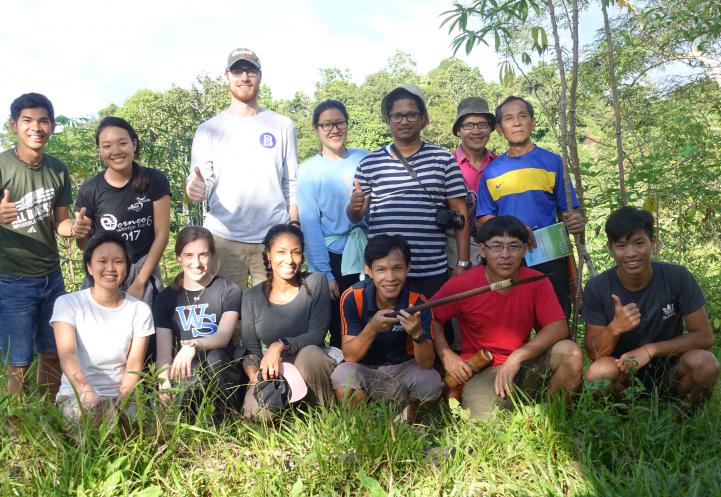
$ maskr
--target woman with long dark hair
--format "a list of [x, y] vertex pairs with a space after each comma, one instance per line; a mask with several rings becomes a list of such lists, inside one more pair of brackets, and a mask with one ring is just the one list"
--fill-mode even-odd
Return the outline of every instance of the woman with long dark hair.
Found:
[[325, 404], [335, 399], [329, 377], [336, 363], [322, 349], [330, 315], [330, 302], [327, 279], [323, 273], [303, 273], [301, 269], [303, 261], [304, 240], [302, 230], [292, 225], [279, 224], [272, 227], [265, 236], [263, 257], [267, 274], [266, 281], [254, 286], [245, 292], [242, 305], [241, 322], [243, 341], [248, 353], [243, 364], [251, 386], [245, 396], [244, 413], [247, 418], [267, 417], [273, 414], [264, 410], [255, 397], [254, 392], [259, 381], [279, 379], [282, 363], [292, 363], [300, 373], [308, 388], [307, 401]]
[[[167, 177], [158, 170], [142, 166], [137, 161], [140, 150], [140, 143], [137, 133], [127, 121], [119, 117], [109, 116], [101, 120], [96, 130], [95, 141], [100, 157], [106, 166], [105, 170], [83, 183], [79, 188], [74, 209], [93, 220], [93, 234], [108, 231], [116, 231], [126, 240], [131, 248], [132, 267], [128, 269], [127, 293], [150, 304], [162, 285], [158, 266], [169, 239], [170, 207], [170, 187]], [[84, 249], [88, 238], [78, 238], [78, 246]]]
[[301, 228], [306, 238], [309, 271], [317, 271], [326, 274], [332, 301], [330, 327], [331, 337], [330, 344], [335, 347], [341, 347], [340, 311], [338, 303], [340, 296], [350, 286], [358, 281], [363, 269], [363, 250], [367, 241], [365, 233], [367, 226], [365, 222], [355, 224], [345, 215], [350, 193], [353, 189], [353, 179], [358, 164], [369, 152], [346, 147], [349, 122], [348, 112], [341, 101], [328, 99], [318, 104], [313, 112], [312, 123], [321, 145], [320, 152], [303, 163], [299, 170], [297, 180], [297, 193]]
[[78, 421], [84, 412], [97, 419], [107, 416], [113, 417], [122, 405], [132, 416], [134, 409], [132, 401], [126, 400], [140, 379], [148, 338], [154, 331], [151, 309], [146, 304], [120, 290], [131, 264], [128, 245], [119, 233], [111, 231], [100, 233], [89, 240], [83, 258], [84, 269], [91, 287], [59, 297], [56, 302], [51, 320], [63, 375], [56, 401], [64, 416], [71, 421]]
[[227, 407], [239, 408], [241, 396], [238, 392], [242, 373], [233, 361], [234, 348], [231, 342], [240, 314], [241, 292], [238, 286], [216, 275], [217, 271], [215, 244], [211, 232], [201, 226], [187, 226], [178, 233], [175, 245], [175, 254], [182, 270], [176, 277], [170, 287], [164, 289], [156, 299], [153, 308], [157, 337], [157, 367], [161, 381], [162, 400], [168, 400], [167, 390], [174, 386], [189, 387], [207, 394], [217, 388], [216, 399], [221, 412]]

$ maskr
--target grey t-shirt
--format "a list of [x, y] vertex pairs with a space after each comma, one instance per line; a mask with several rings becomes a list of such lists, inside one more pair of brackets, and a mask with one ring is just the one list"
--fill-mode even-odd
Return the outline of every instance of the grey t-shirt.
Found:
[[645, 344], [669, 340], [683, 333], [683, 317], [703, 307], [706, 303], [703, 293], [691, 273], [684, 266], [660, 262], [652, 262], [653, 274], [651, 281], [645, 288], [634, 292], [627, 290], [621, 283], [617, 275], [617, 266], [612, 268], [590, 279], [584, 288], [583, 303], [583, 316], [587, 324], [606, 326], [614, 319], [615, 307], [611, 294], [617, 295], [623, 306], [634, 302], [641, 312], [641, 322], [637, 328], [622, 335], [611, 355], [616, 357]]
[[296, 297], [287, 304], [277, 305], [268, 302], [265, 297], [265, 282], [256, 285], [244, 292], [241, 308], [241, 317], [243, 344], [251, 355], [262, 356], [262, 345], [268, 346], [282, 338], [287, 339], [291, 346], [290, 354], [297, 354], [299, 350], [308, 345], [323, 345], [330, 317], [330, 298], [327, 280], [324, 273], [314, 272], [304, 276], [310, 295], [302, 285]]
[[0, 153], [0, 198], [6, 188], [9, 192], [10, 201], [16, 203], [18, 217], [11, 224], [0, 224], [0, 274], [36, 277], [46, 275], [58, 269], [59, 263], [58, 249], [55, 237], [55, 208], [69, 206], [71, 202], [71, 188], [68, 170], [61, 161], [45, 153], [42, 164], [37, 167], [30, 167], [18, 159], [12, 149]]

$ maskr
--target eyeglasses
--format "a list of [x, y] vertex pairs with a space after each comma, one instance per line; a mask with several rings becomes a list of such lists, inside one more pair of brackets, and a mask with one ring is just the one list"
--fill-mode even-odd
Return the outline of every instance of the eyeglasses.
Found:
[[479, 130], [486, 131], [491, 129], [489, 122], [467, 122], [460, 125], [460, 128], [466, 131], [471, 131], [476, 126]]
[[389, 115], [390, 121], [393, 123], [401, 123], [404, 118], [410, 123], [417, 122], [420, 117], [421, 113], [419, 112], [410, 112], [405, 114], [401, 113], [393, 113]]
[[506, 245], [499, 243], [487, 244], [483, 244], [492, 254], [498, 254], [502, 253], [504, 249], [507, 249], [510, 254], [516, 254], [520, 252], [524, 248], [525, 244], [519, 243], [511, 243]]
[[335, 126], [339, 132], [346, 131], [348, 128], [348, 121], [342, 120], [343, 121], [332, 122], [328, 122], [320, 123], [316, 126], [321, 129], [325, 132], [331, 132]]
[[259, 71], [257, 68], [245, 67], [236, 68], [229, 70], [233, 77], [239, 78], [242, 77], [243, 73], [247, 74], [248, 78], [254, 78], [258, 76]]

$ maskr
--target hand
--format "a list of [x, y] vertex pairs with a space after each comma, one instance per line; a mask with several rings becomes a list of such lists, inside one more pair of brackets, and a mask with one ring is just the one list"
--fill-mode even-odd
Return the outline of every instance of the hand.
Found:
[[142, 300], [145, 294], [145, 288], [146, 284], [141, 282], [137, 276], [128, 288], [127, 287], [126, 293], [133, 296], [139, 300]]
[[584, 230], [585, 220], [579, 212], [571, 210], [562, 213], [562, 219], [566, 226], [568, 233], [573, 234], [581, 234]]
[[502, 398], [504, 398], [512, 392], [513, 385], [513, 381], [521, 366], [521, 362], [514, 359], [511, 354], [503, 364], [498, 367], [495, 382], [495, 392]]
[[464, 361], [463, 361], [459, 355], [448, 349], [442, 360], [444, 368], [449, 375], [459, 384], [463, 384], [470, 380], [473, 375], [473, 372], [470, 366]]
[[530, 250], [537, 248], [537, 243], [533, 231], [530, 227], [526, 226], [528, 231], [529, 238], [528, 239], [528, 245]]
[[260, 369], [262, 374], [263, 380], [276, 379], [280, 377], [281, 357], [283, 346], [280, 342], [274, 342], [268, 349], [266, 353], [261, 360]]
[[650, 362], [652, 357], [650, 352], [645, 345], [638, 348], [622, 354], [616, 361], [616, 365], [622, 373], [628, 373], [632, 370], [639, 370], [645, 366]]
[[612, 294], [611, 296], [614, 302], [614, 317], [611, 323], [616, 330], [621, 333], [625, 333], [631, 331], [639, 326], [641, 318], [640, 310], [634, 302], [623, 306], [618, 296]]
[[80, 400], [83, 408], [88, 411], [99, 405], [102, 401], [101, 397], [97, 394], [92, 385], [88, 384], [81, 390], [80, 396]]
[[368, 207], [368, 200], [363, 193], [359, 182], [356, 178], [354, 181], [354, 189], [351, 194], [351, 198], [349, 208], [349, 212], [356, 215], [358, 217], [362, 217]]
[[457, 266], [453, 268], [452, 272], [452, 276], [457, 276], [464, 273], [468, 268], [463, 267], [459, 266]]
[[75, 213], [75, 220], [71, 228], [70, 236], [79, 239], [87, 237], [90, 233], [92, 229], [92, 222], [90, 218], [86, 216], [86, 208], [82, 207], [79, 212]]
[[15, 203], [10, 201], [10, 194], [9, 190], [5, 189], [3, 193], [2, 199], [0, 199], [0, 224], [8, 224], [12, 223], [16, 219], [18, 215], [18, 211]]
[[408, 335], [412, 338], [418, 339], [423, 333], [421, 326], [421, 312], [416, 312], [412, 314], [409, 313], [404, 310], [401, 310], [398, 319]]
[[170, 393], [165, 391], [172, 388], [171, 382], [169, 378], [166, 378], [160, 383], [159, 388], [160, 392], [159, 399], [163, 404], [167, 404], [172, 399], [173, 395]]
[[176, 355], [171, 366], [170, 373], [170, 378], [177, 381], [192, 376], [192, 361], [196, 353], [196, 348], [189, 345], [183, 345]]
[[333, 301], [337, 301], [340, 297], [340, 293], [338, 284], [336, 280], [333, 280], [328, 282], [330, 296]]
[[188, 184], [187, 188], [187, 192], [190, 199], [196, 202], [201, 202], [205, 199], [207, 192], [207, 186], [203, 177], [201, 173], [200, 168], [196, 166], [194, 169], [194, 175], [191, 180]]
[[399, 321], [399, 317], [387, 317], [386, 314], [393, 312], [388, 309], [381, 309], [372, 317], [368, 324], [372, 330], [376, 333], [386, 331], [390, 329], [392, 325]]

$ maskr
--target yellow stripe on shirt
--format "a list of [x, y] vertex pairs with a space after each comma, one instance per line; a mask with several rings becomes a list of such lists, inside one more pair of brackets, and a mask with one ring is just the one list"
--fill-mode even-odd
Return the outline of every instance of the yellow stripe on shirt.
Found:
[[486, 185], [492, 199], [495, 201], [504, 196], [535, 190], [545, 191], [552, 194], [554, 190], [556, 173], [548, 170], [536, 168], [523, 168], [521, 169], [513, 170], [496, 177], [486, 180]]

